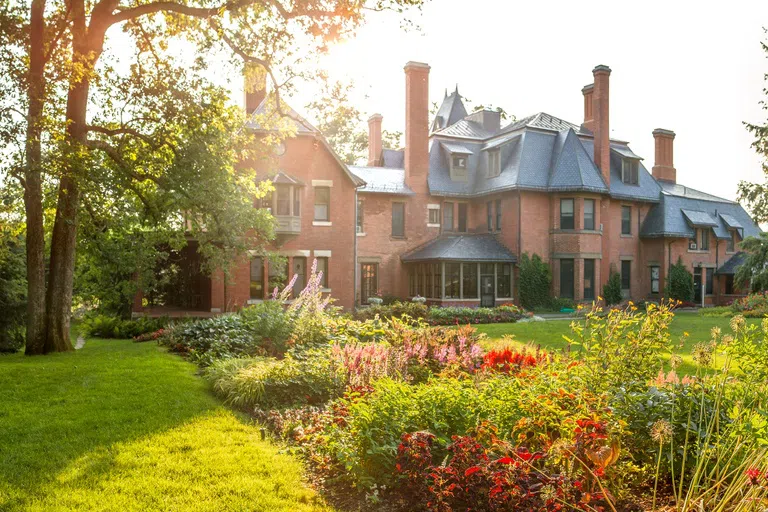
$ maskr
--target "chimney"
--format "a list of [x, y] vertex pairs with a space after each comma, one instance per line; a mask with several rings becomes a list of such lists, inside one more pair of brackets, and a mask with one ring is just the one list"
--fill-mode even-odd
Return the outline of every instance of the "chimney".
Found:
[[594, 84], [590, 84], [581, 89], [584, 97], [584, 120], [582, 126], [582, 128], [590, 132], [594, 132], [593, 98]]
[[265, 98], [267, 89], [266, 86], [266, 72], [263, 67], [257, 64], [246, 63], [244, 70], [244, 84], [245, 106], [246, 114], [251, 115], [255, 111]]
[[491, 133], [495, 133], [499, 131], [501, 122], [501, 112], [496, 110], [483, 109], [472, 113], [467, 116], [466, 119], [480, 124], [485, 130]]
[[655, 161], [652, 170], [653, 177], [659, 180], [676, 183], [676, 170], [673, 164], [673, 142], [676, 134], [673, 131], [659, 128], [652, 131], [655, 141]]
[[406, 85], [405, 147], [405, 182], [417, 192], [426, 190], [426, 181], [429, 165], [429, 133], [428, 112], [429, 108], [428, 95], [428, 80], [430, 67], [428, 64], [410, 61], [405, 65]]
[[594, 160], [601, 171], [605, 182], [610, 187], [610, 138], [609, 115], [609, 77], [612, 70], [607, 66], [603, 65], [599, 65], [593, 69], [594, 85], [594, 90], [592, 94], [592, 112], [594, 119]]
[[383, 117], [379, 114], [373, 114], [368, 120], [369, 133], [368, 138], [368, 166], [377, 167], [382, 166], [382, 121]]

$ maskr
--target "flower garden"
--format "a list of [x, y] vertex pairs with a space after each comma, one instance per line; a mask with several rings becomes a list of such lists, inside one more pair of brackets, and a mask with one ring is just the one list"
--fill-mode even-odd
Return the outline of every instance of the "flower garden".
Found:
[[517, 320], [525, 314], [513, 305], [486, 311], [441, 310], [417, 304], [372, 307], [353, 316], [341, 314], [320, 291], [320, 276], [313, 272], [305, 291], [285, 309], [282, 304], [292, 286], [271, 300], [233, 314], [193, 323], [181, 323], [141, 336], [138, 340], [155, 340], [198, 364], [218, 395], [231, 406], [251, 414], [274, 436], [303, 457], [314, 480], [341, 509], [457, 511], [556, 510], [610, 511], [633, 510], [722, 511], [764, 511], [768, 501], [768, 319], [760, 325], [747, 324], [740, 315], [732, 318], [727, 332], [713, 327], [710, 340], [695, 345], [696, 373], [678, 376], [680, 340], [668, 334], [675, 308], [665, 303], [639, 311], [634, 305], [605, 311], [597, 306], [571, 325], [568, 349], [561, 352], [501, 347], [488, 351], [481, 349], [482, 335], [470, 324]]

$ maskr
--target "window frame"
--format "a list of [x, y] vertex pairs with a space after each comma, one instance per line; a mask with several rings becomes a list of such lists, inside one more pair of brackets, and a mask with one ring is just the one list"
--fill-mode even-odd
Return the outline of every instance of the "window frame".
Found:
[[[621, 235], [632, 235], [632, 207], [628, 205], [621, 205]], [[625, 220], [625, 211], [627, 213], [627, 217]]]
[[[496, 263], [495, 266], [496, 277], [495, 288], [495, 299], [512, 299], [514, 291], [513, 288], [513, 269], [511, 263]], [[508, 295], [503, 295], [500, 291], [501, 288], [500, 283], [508, 286], [509, 290]], [[509, 275], [505, 277], [505, 272], [508, 268]]]
[[500, 148], [495, 148], [488, 151], [488, 177], [490, 178], [499, 176], [501, 171], [500, 164]]
[[502, 223], [502, 199], [495, 199], [495, 210], [496, 220], [495, 231], [500, 233], [501, 229]]
[[364, 228], [364, 202], [362, 198], [358, 198], [357, 201], [356, 224], [356, 233], [365, 233]]
[[726, 246], [726, 252], [735, 252], [736, 243], [735, 239], [736, 235], [734, 230], [730, 230], [730, 237], [727, 241]]
[[[445, 264], [445, 277], [444, 298], [449, 299], [461, 299], [461, 263], [447, 262]], [[449, 280], [455, 277], [455, 283]]]
[[320, 285], [323, 290], [329, 289], [329, 263], [330, 258], [326, 256], [315, 256], [315, 260], [317, 260], [317, 265], [316, 272], [323, 272], [322, 278], [320, 282]]
[[[660, 266], [656, 265], [653, 265], [649, 267], [650, 269], [650, 274], [651, 294], [657, 294], [661, 292], [660, 285]], [[656, 272], [656, 277], [654, 277], [654, 269]], [[654, 291], [654, 282], [656, 286]]]
[[[468, 155], [461, 153], [451, 154], [451, 166], [452, 170], [466, 171], [468, 164]], [[459, 165], [457, 162], [463, 161], [463, 165]]]
[[[454, 231], [454, 202], [443, 202], [442, 226], [443, 231]], [[450, 222], [446, 222], [449, 217]]]
[[[568, 230], [570, 231], [575, 230], [575, 202], [574, 198], [561, 198], [560, 201], [559, 222], [560, 222], [559, 226], [561, 230]], [[568, 203], [570, 201], [570, 213], [565, 216], [564, 213], [563, 205]], [[569, 220], [569, 227], [564, 220]]]
[[621, 182], [628, 185], [639, 185], [639, 161], [635, 159], [623, 158], [622, 162]]
[[[458, 202], [458, 210], [457, 214], [458, 218], [457, 228], [457, 232], [464, 233], [468, 232], [468, 218], [469, 214], [468, 209], [468, 203], [464, 202]], [[461, 214], [463, 210], [463, 215]]]
[[[405, 231], [406, 213], [405, 202], [397, 201], [393, 201], [391, 204], [391, 238], [404, 239], [406, 234]], [[395, 215], [396, 207], [402, 209], [401, 221], [400, 222], [400, 229], [401, 233], [397, 234], [395, 231], [396, 226], [395, 221]]]
[[[330, 205], [331, 187], [325, 186], [314, 186], [314, 199], [313, 220], [317, 222], [330, 222], [331, 217], [330, 212]], [[318, 218], [318, 206], [325, 206], [325, 218]], [[321, 193], [327, 194], [327, 203], [319, 202]]]
[[[298, 277], [294, 284], [293, 293], [295, 297], [306, 287], [307, 277], [307, 257], [301, 256], [293, 256], [291, 264], [292, 268], [292, 272], [295, 276], [300, 276], [301, 280], [301, 284], [299, 284], [299, 277]], [[303, 273], [299, 275], [296, 269], [296, 265], [297, 261], [303, 261]], [[300, 287], [297, 291], [297, 284]]]
[[[584, 281], [583, 298], [586, 300], [595, 300], [595, 259], [588, 258], [583, 260], [584, 262], [583, 283]], [[589, 280], [591, 286], [587, 287], [588, 276], [587, 269], [588, 265], [591, 266], [591, 276]]]
[[[264, 278], [264, 259], [260, 256], [255, 256], [250, 259], [249, 278], [249, 298], [252, 300], [263, 300], [264, 298], [265, 287]], [[254, 280], [254, 264], [258, 259], [258, 265], [257, 267], [260, 271], [260, 280]], [[254, 283], [257, 283], [261, 290], [259, 295], [254, 296]]]
[[[631, 282], [632, 264], [632, 260], [621, 260], [620, 271], [621, 283], [621, 287], [622, 291], [627, 291], [631, 290]], [[626, 277], [625, 274], [625, 269], [626, 271]]]
[[710, 237], [709, 228], [699, 228], [700, 233], [698, 238], [699, 240], [698, 250], [705, 251], [709, 251], [710, 245], [709, 241]]
[[[584, 199], [583, 216], [583, 221], [584, 225], [583, 229], [595, 231], [595, 213], [596, 201], [593, 199]], [[590, 219], [591, 223], [591, 227], [589, 227], [587, 223], [588, 215], [587, 208], [587, 204], [591, 205]]]
[[[291, 194], [291, 188], [289, 185], [279, 184], [275, 186], [276, 207], [275, 210], [275, 216], [291, 216], [292, 201]], [[285, 198], [280, 196], [284, 194]]]
[[711, 267], [707, 267], [704, 272], [706, 282], [705, 287], [705, 296], [710, 296], [714, 295], [714, 273], [715, 269]]
[[[559, 297], [564, 298], [575, 299], [575, 260], [572, 258], [561, 258], [559, 261], [560, 266], [559, 271], [560, 280], [559, 287]], [[569, 289], [567, 290], [568, 294], [564, 293], [564, 277], [568, 277]], [[570, 267], [570, 276], [566, 270], [569, 265]]]
[[487, 201], [486, 204], [487, 213], [486, 211], [487, 224], [487, 228], [488, 232], [494, 232], [494, 224], [493, 205], [493, 201]]
[[[439, 205], [435, 205], [437, 206], [428, 207], [428, 216], [427, 221], [428, 225], [433, 226], [439, 227], [441, 224], [441, 209]], [[432, 218], [433, 214], [435, 215], [435, 219]]]
[[[479, 295], [478, 291], [480, 279], [477, 262], [466, 262], [462, 264], [461, 277], [462, 285], [461, 289], [462, 293], [462, 299], [478, 299]], [[468, 283], [471, 290], [468, 295], [467, 285]], [[472, 276], [475, 279], [473, 284], [471, 280]], [[471, 277], [467, 277], [467, 269], [469, 273]]]

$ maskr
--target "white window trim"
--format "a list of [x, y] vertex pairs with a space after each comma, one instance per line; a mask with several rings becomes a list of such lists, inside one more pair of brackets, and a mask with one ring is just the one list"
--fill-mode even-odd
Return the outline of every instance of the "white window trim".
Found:
[[325, 257], [330, 258], [332, 255], [332, 251], [330, 250], [314, 250], [314, 257]]
[[439, 212], [438, 215], [438, 220], [442, 214], [441, 209], [441, 205], [439, 204], [428, 204], [427, 207], [428, 211], [427, 220], [427, 227], [432, 228], [438, 228], [442, 225], [438, 222], [439, 223], [430, 223], [429, 220], [429, 216], [430, 210], [435, 210]]
[[277, 254], [288, 257], [309, 257], [312, 251], [308, 250], [289, 250], [287, 251], [277, 251]]
[[313, 226], [322, 227], [328, 227], [332, 226], [332, 222], [330, 221], [313, 221]]
[[366, 233], [364, 232], [358, 232], [357, 231], [356, 236], [361, 237], [366, 236]]
[[332, 289], [330, 288], [322, 288], [319, 290], [323, 293], [331, 293], [332, 291]]
[[333, 180], [312, 180], [311, 184], [312, 184], [313, 187], [333, 187]]

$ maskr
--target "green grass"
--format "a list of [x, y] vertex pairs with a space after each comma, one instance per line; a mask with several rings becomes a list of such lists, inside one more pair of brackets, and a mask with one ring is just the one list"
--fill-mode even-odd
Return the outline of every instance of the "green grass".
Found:
[[258, 426], [221, 405], [201, 378], [195, 375], [194, 366], [150, 343], [138, 344], [123, 340], [90, 340], [78, 352], [29, 358], [19, 354], [0, 358], [0, 511], [62, 511], [67, 510], [140, 511], [309, 511], [330, 510], [302, 480], [301, 462], [279, 451], [279, 447], [261, 439]]
[[[563, 350], [567, 348], [568, 344], [562, 336], [572, 336], [570, 328], [571, 320], [557, 320], [539, 322], [504, 324], [486, 324], [477, 326], [479, 331], [488, 334], [484, 349], [500, 346], [502, 336], [506, 334], [515, 335], [515, 344], [522, 346], [530, 343], [549, 350]], [[730, 332], [729, 323], [731, 318], [719, 317], [704, 317], [696, 313], [677, 313], [670, 326], [670, 334], [674, 343], [678, 344], [685, 331], [690, 334], [685, 340], [682, 349], [677, 352], [683, 359], [683, 363], [678, 371], [683, 374], [690, 374], [695, 373], [696, 367], [691, 354], [693, 348], [696, 343], [709, 340], [711, 327], [717, 326], [721, 328], [724, 334]], [[760, 319], [747, 319], [748, 323], [760, 323]], [[571, 350], [579, 350], [576, 346]]]

